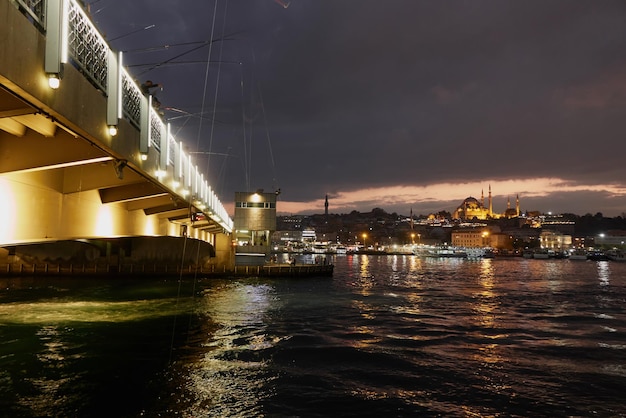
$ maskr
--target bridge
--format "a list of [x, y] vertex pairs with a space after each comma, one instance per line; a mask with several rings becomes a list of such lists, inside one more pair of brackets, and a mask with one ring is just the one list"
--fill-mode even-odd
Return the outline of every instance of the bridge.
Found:
[[222, 203], [181, 142], [175, 138], [148, 96], [144, 95], [124, 66], [122, 53], [111, 50], [77, 0], [0, 0], [0, 187], [0, 246], [6, 248], [35, 243], [84, 242], [105, 242], [109, 257], [115, 239], [138, 237], [169, 237], [158, 244], [142, 243], [145, 253], [153, 252], [174, 237], [188, 238], [210, 244], [214, 263], [225, 266], [232, 262], [231, 236], [233, 223]]

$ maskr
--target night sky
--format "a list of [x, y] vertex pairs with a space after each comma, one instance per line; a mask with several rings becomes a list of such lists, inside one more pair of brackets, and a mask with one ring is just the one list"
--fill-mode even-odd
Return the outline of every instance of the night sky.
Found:
[[88, 0], [91, 18], [115, 50], [124, 51], [124, 63], [139, 82], [149, 79], [164, 86], [156, 93], [176, 137], [193, 156], [230, 212], [235, 191], [280, 190], [279, 214], [323, 213], [324, 195], [328, 194], [331, 214], [382, 208], [388, 212], [423, 214], [454, 210], [467, 196], [486, 196], [491, 185], [494, 211], [501, 212], [519, 195], [521, 210], [616, 216], [626, 212], [626, 1], [468, 0], [464, 1], [378, 0], [210, 0]]

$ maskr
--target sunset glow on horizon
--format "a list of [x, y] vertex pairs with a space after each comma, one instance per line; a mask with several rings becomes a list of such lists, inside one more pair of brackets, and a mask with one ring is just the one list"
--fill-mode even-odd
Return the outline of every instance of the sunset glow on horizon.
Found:
[[[423, 186], [411, 186], [403, 185], [388, 187], [370, 188], [344, 192], [328, 193], [332, 213], [346, 213], [354, 210], [367, 212], [376, 207], [392, 212], [398, 207], [413, 208], [415, 214], [426, 214], [441, 211], [452, 211], [466, 198], [471, 196], [480, 199], [482, 193], [486, 202], [491, 188], [494, 210], [504, 211], [508, 200], [514, 205], [517, 194], [521, 200], [532, 198], [544, 198], [548, 201], [550, 195], [557, 193], [597, 192], [616, 197], [626, 197], [626, 188], [610, 184], [600, 185], [592, 185], [576, 184], [572, 181], [556, 178], [536, 178], [523, 180], [489, 180], [478, 182], [450, 183], [442, 183]], [[324, 212], [324, 195], [313, 200], [302, 202], [281, 200], [278, 205], [277, 212], [282, 215], [293, 214], [311, 214]], [[548, 211], [548, 208], [533, 208], [532, 210]], [[425, 207], [432, 208], [428, 213], [422, 212]]]

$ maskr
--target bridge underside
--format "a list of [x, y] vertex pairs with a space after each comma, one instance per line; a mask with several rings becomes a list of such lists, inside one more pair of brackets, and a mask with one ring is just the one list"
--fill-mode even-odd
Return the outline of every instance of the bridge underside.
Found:
[[[52, 17], [65, 12], [60, 3], [49, 3], [45, 14], [39, 15], [35, 7], [27, 13], [13, 1], [0, 1], [0, 15], [4, 19], [0, 29], [0, 163], [0, 248], [14, 248], [35, 243], [62, 243], [80, 240], [121, 240], [131, 237], [141, 237], [184, 238], [192, 238], [211, 244], [219, 263], [230, 263], [232, 221], [207, 183], [197, 181], [201, 176], [178, 142], [166, 132], [166, 126], [121, 66], [114, 51], [91, 43], [97, 36], [94, 28], [72, 1], [74, 23]], [[68, 57], [64, 57], [60, 45], [75, 41]], [[48, 83], [51, 76], [60, 83], [54, 88]], [[117, 134], [109, 133], [109, 126], [117, 127]], [[37, 26], [33, 24], [33, 17], [41, 20]]]
[[64, 239], [148, 235], [190, 236], [214, 243], [211, 235], [224, 233], [222, 226], [205, 217], [202, 221], [191, 222], [191, 215], [195, 209], [162, 185], [141, 173], [132, 164], [80, 135], [5, 87], [0, 85], [0, 195], [3, 201], [0, 207], [0, 216], [5, 220], [11, 220], [0, 225], [0, 244], [22, 243]]

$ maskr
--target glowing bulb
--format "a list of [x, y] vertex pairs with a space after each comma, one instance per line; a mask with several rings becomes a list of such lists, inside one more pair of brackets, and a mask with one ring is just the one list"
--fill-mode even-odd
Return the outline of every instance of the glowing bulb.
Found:
[[53, 89], [58, 89], [60, 85], [60, 80], [57, 74], [49, 74], [48, 83], [49, 83], [49, 87]]
[[111, 125], [108, 127], [108, 131], [111, 136], [113, 136], [117, 135], [118, 131], [117, 126], [113, 125]]

